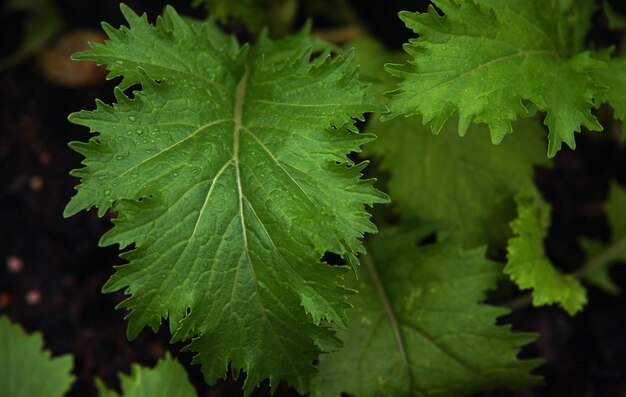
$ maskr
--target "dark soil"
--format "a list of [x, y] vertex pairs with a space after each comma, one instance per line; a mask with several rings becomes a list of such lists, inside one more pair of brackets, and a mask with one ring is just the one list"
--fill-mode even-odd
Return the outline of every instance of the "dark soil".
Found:
[[[61, 214], [78, 181], [67, 173], [80, 166], [81, 157], [67, 147], [71, 140], [88, 140], [87, 129], [69, 123], [66, 115], [77, 110], [93, 108], [95, 97], [112, 103], [112, 82], [93, 88], [70, 89], [61, 87], [43, 78], [31, 60], [0, 73], [0, 227], [0, 261], [8, 263], [0, 267], [0, 314], [6, 314], [29, 331], [42, 330], [47, 346], [55, 355], [70, 353], [74, 356], [77, 380], [68, 396], [95, 396], [94, 377], [102, 377], [109, 386], [117, 385], [117, 371], [127, 372], [132, 361], [151, 366], [167, 351], [171, 351], [186, 367], [201, 396], [240, 396], [242, 381], [228, 380], [211, 387], [205, 386], [198, 366], [190, 366], [191, 354], [179, 352], [181, 345], [170, 345], [167, 329], [155, 334], [145, 329], [135, 341], [128, 341], [125, 334], [124, 312], [113, 308], [124, 299], [122, 293], [102, 295], [100, 289], [120, 260], [114, 247], [98, 248], [98, 238], [111, 226], [108, 219], [99, 219], [93, 211], [64, 220]], [[524, 351], [524, 356], [542, 356], [547, 362], [538, 372], [546, 376], [545, 386], [515, 392], [503, 391], [482, 394], [483, 396], [602, 397], [626, 396], [626, 296], [614, 297], [590, 288], [589, 304], [584, 312], [572, 318], [555, 308], [527, 308], [514, 313], [506, 319], [515, 329], [536, 332], [542, 336]], [[584, 134], [577, 136], [578, 150], [561, 150], [552, 170], [537, 170], [538, 184], [553, 207], [553, 224], [547, 246], [551, 258], [566, 270], [573, 270], [585, 261], [577, 241], [582, 235], [608, 239], [608, 229], [601, 209], [610, 179], [615, 178], [626, 184], [626, 150], [607, 137], [608, 133]], [[377, 2], [355, 2], [361, 17], [391, 46], [398, 48], [410, 36], [395, 16], [397, 10], [424, 6], [411, 1]], [[98, 28], [102, 19], [116, 26], [123, 22], [117, 1], [58, 0], [69, 28]], [[137, 11], [156, 15], [162, 10], [163, 2], [147, 0], [127, 0], [127, 4]], [[14, 20], [5, 20], [2, 43], [8, 48], [19, 42]], [[171, 2], [182, 13], [202, 16], [202, 11], [191, 9], [187, 0]], [[626, 268], [616, 267], [613, 276], [626, 289]], [[277, 392], [278, 396], [296, 396], [286, 385]], [[266, 385], [254, 395], [270, 395]], [[604, 39], [602, 28], [591, 33]], [[613, 42], [616, 38], [607, 34], [606, 41]], [[601, 108], [600, 114], [611, 112]]]

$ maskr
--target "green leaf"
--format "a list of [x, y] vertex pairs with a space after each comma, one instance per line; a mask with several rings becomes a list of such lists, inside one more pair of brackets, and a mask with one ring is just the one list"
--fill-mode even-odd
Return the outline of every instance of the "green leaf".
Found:
[[[618, 294], [620, 289], [611, 278], [609, 273], [611, 266], [621, 263], [626, 264], [626, 218], [624, 215], [626, 212], [626, 190], [613, 181], [610, 187], [609, 193], [605, 207], [605, 211], [611, 232], [611, 240], [607, 243], [590, 239], [585, 239], [581, 240], [581, 244], [589, 261], [588, 265], [592, 270], [584, 275], [585, 280], [609, 293]], [[610, 255], [609, 259], [605, 259], [606, 255]], [[597, 267], [594, 261], [597, 261]]]
[[543, 243], [550, 223], [550, 206], [539, 195], [536, 191], [526, 191], [517, 195], [518, 217], [510, 224], [515, 236], [509, 240], [507, 251], [507, 263], [503, 271], [522, 289], [532, 289], [532, 302], [534, 306], [548, 305], [557, 303], [571, 315], [581, 310], [587, 301], [586, 290], [575, 276], [563, 274], [556, 268], [546, 256]]
[[[189, 381], [187, 374], [183, 366], [166, 354], [165, 358], [159, 361], [154, 368], [148, 368], [133, 364], [129, 375], [125, 375], [121, 373], [119, 375], [122, 392], [121, 397], [147, 397], [162, 396], [193, 397], [197, 396], [197, 392], [193, 386]], [[96, 383], [99, 393], [99, 397], [120, 397], [115, 391], [107, 389], [105, 385], [98, 379]]]
[[518, 360], [516, 356], [520, 347], [534, 339], [534, 335], [523, 333], [511, 333], [508, 326], [496, 326], [497, 318], [508, 313], [507, 309], [493, 307], [481, 303], [485, 298], [486, 291], [495, 288], [497, 280], [501, 277], [501, 267], [498, 263], [486, 260], [484, 248], [463, 250], [457, 244], [446, 241], [422, 247], [415, 246], [420, 239], [415, 233], [399, 229], [389, 229], [373, 239], [368, 247], [369, 257], [362, 260], [366, 269], [352, 286], [360, 292], [351, 299], [354, 308], [348, 312], [350, 329], [338, 332], [345, 345], [343, 350], [320, 356], [320, 373], [312, 381], [311, 388], [313, 397], [339, 397], [343, 391], [355, 397], [380, 396], [464, 396], [478, 391], [502, 387], [514, 388], [537, 383], [539, 378], [528, 373], [541, 362], [538, 360]]
[[438, 10], [431, 6], [427, 13], [400, 12], [400, 18], [419, 36], [404, 47], [413, 60], [403, 65], [391, 65], [388, 72], [403, 79], [390, 102], [391, 113], [387, 116], [421, 114], [436, 134], [453, 114], [458, 114], [459, 135], [464, 135], [472, 123], [487, 123], [490, 129], [492, 141], [499, 144], [505, 135], [512, 132], [512, 120], [532, 115], [536, 109], [547, 112], [545, 123], [549, 128], [548, 156], [554, 156], [563, 142], [575, 149], [574, 133], [584, 126], [591, 130], [602, 130], [601, 126], [591, 112], [599, 88], [593, 82], [593, 72], [606, 64], [602, 61], [591, 58], [589, 52], [578, 52], [584, 39], [594, 5], [588, 1], [574, 1], [569, 9], [565, 2], [538, 0], [517, 1], [501, 0], [432, 0]]
[[73, 359], [69, 354], [52, 358], [50, 352], [43, 349], [43, 341], [41, 333], [37, 332], [27, 335], [19, 325], [12, 323], [7, 316], [0, 316], [0, 396], [23, 397], [43, 396], [50, 397], [61, 397], [69, 390], [75, 378], [71, 374]]
[[348, 47], [355, 47], [355, 51], [354, 64], [359, 66], [361, 79], [372, 83], [369, 90], [379, 101], [384, 103], [388, 101], [384, 94], [395, 87], [399, 80], [388, 73], [384, 72], [384, 62], [402, 62], [406, 60], [406, 53], [399, 51], [393, 51], [385, 47], [383, 43], [371, 36], [364, 35], [358, 37], [349, 43]]
[[372, 121], [367, 130], [379, 136], [375, 144], [366, 146], [365, 155], [381, 158], [381, 168], [390, 172], [389, 191], [398, 214], [406, 219], [415, 218], [441, 220], [456, 228], [453, 235], [467, 247], [474, 247], [489, 242], [493, 247], [504, 246], [509, 232], [508, 224], [515, 216], [514, 194], [521, 189], [534, 186], [534, 165], [548, 166], [550, 162], [543, 154], [545, 135], [543, 127], [534, 119], [521, 120], [515, 123], [516, 134], [510, 135], [498, 146], [492, 145], [488, 138], [489, 131], [485, 126], [475, 125], [465, 137], [459, 137], [453, 124], [448, 122], [437, 137], [422, 125], [418, 117], [405, 118], [401, 117], [384, 122]]
[[9, 0], [3, 6], [1, 12], [5, 18], [13, 18], [12, 13], [26, 13], [22, 29], [22, 40], [18, 49], [13, 53], [4, 58], [0, 59], [0, 70], [3, 70], [19, 63], [39, 49], [63, 27], [64, 23], [62, 16], [53, 0]]
[[611, 6], [609, 2], [605, 0], [603, 3], [603, 9], [610, 29], [617, 30], [626, 29], [626, 15], [619, 13]]
[[[596, 71], [595, 78], [598, 84], [606, 88], [598, 94], [598, 103], [608, 103], [614, 110], [614, 117], [622, 121], [626, 121], [626, 57], [623, 56], [618, 58], [609, 59], [606, 52], [599, 57], [605, 57], [608, 62], [608, 67]], [[626, 129], [622, 129], [623, 136], [626, 140]]]
[[121, 256], [130, 263], [119, 267], [103, 289], [106, 293], [124, 289], [130, 297], [119, 306], [130, 309], [128, 335], [133, 338], [147, 325], [156, 330], [167, 317], [174, 340], [194, 338], [189, 348], [199, 353], [193, 361], [200, 364], [209, 384], [226, 375], [229, 365], [233, 373], [247, 371], [246, 396], [267, 376], [273, 389], [282, 378], [304, 393], [318, 353], [337, 347], [338, 342], [328, 322], [344, 327], [348, 291], [341, 284], [346, 267], [332, 267], [320, 261], [325, 252], [335, 252], [356, 267], [363, 233], [377, 231], [363, 206], [387, 201], [387, 197], [373, 188], [373, 181], [360, 179], [365, 163], [355, 165], [345, 154], [360, 151], [360, 145], [373, 139], [373, 135], [359, 134], [353, 122], [365, 112], [378, 109], [357, 79], [357, 71], [350, 66], [351, 53], [332, 58], [327, 53], [311, 61], [311, 40], [307, 31], [275, 43], [263, 35], [253, 47], [239, 46], [234, 38], [225, 36], [212, 22], [186, 22], [169, 6], [154, 27], [123, 5], [122, 10], [130, 26], [117, 29], [103, 25], [111, 40], [75, 57], [108, 64], [111, 77], [123, 76], [120, 88], [141, 85], [132, 99], [116, 88], [117, 103], [110, 107], [98, 101], [96, 110], [73, 113], [69, 120], [100, 133], [87, 143], [73, 142], [71, 147], [85, 156], [85, 167], [72, 173], [82, 180], [65, 212], [66, 217], [94, 205], [102, 216], [108, 209], [117, 212], [114, 228], [102, 237], [102, 245], [119, 244], [122, 249], [134, 245]]
[[298, 10], [298, 4], [297, 0], [239, 0], [235, 1], [229, 0], [193, 0], [194, 6], [205, 5], [208, 12], [211, 17], [223, 23], [233, 22], [244, 25], [251, 33], [258, 33], [264, 26], [269, 26], [271, 30], [281, 35], [286, 33], [289, 26], [295, 17]]

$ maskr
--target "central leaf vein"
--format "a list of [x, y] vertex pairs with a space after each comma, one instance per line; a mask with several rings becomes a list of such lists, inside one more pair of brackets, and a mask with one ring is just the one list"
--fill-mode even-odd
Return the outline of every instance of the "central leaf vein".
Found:
[[364, 255], [362, 261], [374, 285], [378, 297], [383, 307], [384, 311], [387, 316], [393, 331], [402, 364], [405, 368], [407, 376], [408, 392], [409, 397], [413, 395], [414, 383], [408, 360], [405, 343], [403, 337], [396, 314], [393, 309], [382, 282], [378, 274], [377, 270], [373, 261], [369, 255]]
[[241, 174], [239, 158], [240, 138], [240, 134], [243, 127], [242, 122], [243, 106], [249, 74], [249, 69], [246, 67], [245, 73], [237, 85], [235, 92], [235, 100], [233, 117], [234, 121], [233, 144], [233, 161], [235, 166], [236, 176], [236, 181], [239, 200], [239, 207], [240, 219], [245, 250], [248, 251], [248, 245], [246, 228], [243, 207], [243, 201], [244, 195], [241, 180]]

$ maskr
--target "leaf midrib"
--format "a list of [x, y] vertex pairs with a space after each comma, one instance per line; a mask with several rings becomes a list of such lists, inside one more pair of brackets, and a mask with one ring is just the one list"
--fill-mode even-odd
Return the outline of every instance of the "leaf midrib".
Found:
[[376, 293], [383, 307], [383, 309], [390, 323], [399, 353], [402, 364], [405, 368], [407, 376], [408, 392], [409, 397], [413, 396], [414, 383], [408, 360], [408, 357], [404, 341], [397, 317], [393, 309], [377, 270], [370, 254], [362, 256], [362, 262], [366, 269], [374, 285]]
[[[247, 231], [244, 214], [243, 203], [244, 198], [247, 200], [243, 192], [239, 156], [240, 140], [241, 130], [248, 130], [243, 124], [243, 117], [244, 99], [246, 94], [247, 86], [250, 74], [250, 66], [246, 63], [244, 74], [238, 83], [235, 90], [235, 99], [233, 115], [234, 124], [233, 133], [233, 156], [231, 160], [235, 167], [237, 189], [238, 193], [239, 211], [239, 215], [244, 245], [244, 250], [242, 255], [245, 255], [250, 265], [251, 274], [254, 279], [254, 285], [257, 290], [256, 295], [263, 310], [261, 311], [268, 325], [279, 345], [283, 351], [283, 356], [289, 360], [292, 368], [297, 367], [288, 353], [283, 344], [271, 321], [267, 316], [267, 311], [258, 291], [258, 283], [252, 262], [250, 257], [247, 236]], [[237, 280], [237, 274], [241, 267], [241, 257], [236, 268], [235, 277], [232, 279]], [[235, 290], [234, 285], [231, 291], [231, 302], [232, 300], [232, 294]], [[260, 222], [263, 228], [266, 227]]]

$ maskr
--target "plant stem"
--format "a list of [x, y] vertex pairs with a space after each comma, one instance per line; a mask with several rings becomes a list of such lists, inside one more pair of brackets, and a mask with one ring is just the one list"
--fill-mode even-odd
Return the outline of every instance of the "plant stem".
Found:
[[374, 285], [376, 293], [382, 304], [385, 313], [390, 323], [399, 352], [401, 361], [407, 373], [409, 396], [411, 396], [413, 392], [413, 382], [404, 341], [396, 315], [392, 307], [382, 282], [379, 277], [378, 272], [370, 255], [366, 254], [359, 257]]
[[[626, 250], [626, 237], [619, 240], [610, 246], [600, 254], [589, 260], [586, 264], [576, 271], [570, 274], [578, 279], [582, 278], [615, 259]], [[532, 296], [530, 293], [526, 293], [510, 300], [502, 303], [501, 306], [507, 307], [513, 310], [518, 310], [529, 306], [532, 302]]]
[[582, 267], [578, 270], [572, 274], [577, 278], [581, 278], [601, 267], [613, 260], [617, 258], [622, 252], [626, 250], [626, 237], [619, 240], [615, 243], [610, 246], [604, 251], [599, 255], [593, 258], [589, 261]]

